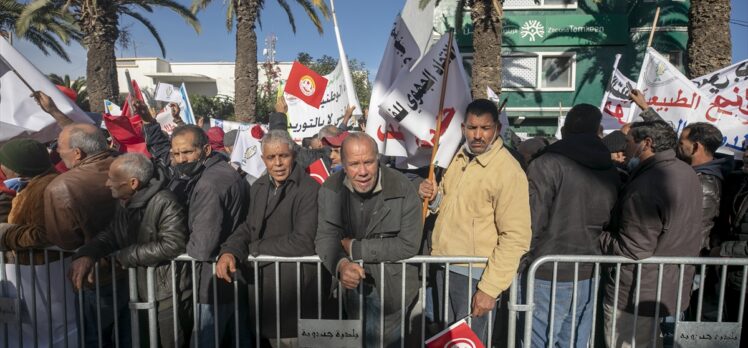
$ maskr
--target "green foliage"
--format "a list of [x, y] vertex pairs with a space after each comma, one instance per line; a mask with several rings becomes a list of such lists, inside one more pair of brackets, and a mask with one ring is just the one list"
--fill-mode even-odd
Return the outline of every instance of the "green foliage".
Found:
[[89, 103], [88, 94], [86, 88], [86, 81], [85, 77], [79, 77], [73, 81], [68, 74], [63, 77], [55, 74], [51, 74], [47, 76], [51, 82], [56, 85], [60, 85], [74, 90], [77, 94], [76, 104], [80, 107], [85, 111], [90, 111], [90, 107]]
[[233, 98], [228, 96], [220, 95], [214, 97], [210, 97], [199, 95], [190, 95], [189, 97], [193, 112], [196, 116], [206, 116], [217, 119], [226, 120], [234, 120], [235, 115]]
[[[369, 105], [369, 100], [371, 96], [371, 83], [369, 80], [368, 72], [364, 63], [355, 59], [349, 59], [349, 66], [354, 84], [354, 88], [360, 104], [363, 109], [367, 109]], [[315, 59], [307, 52], [300, 52], [297, 56], [297, 60], [314, 71], [321, 75], [326, 75], [332, 72], [337, 65], [338, 59], [324, 54], [322, 57]]]
[[19, 37], [27, 41], [42, 51], [45, 55], [49, 55], [50, 51], [54, 53], [66, 61], [70, 62], [69, 57], [63, 45], [67, 45], [72, 41], [81, 43], [82, 37], [80, 31], [74, 20], [74, 18], [68, 14], [60, 12], [53, 8], [48, 8], [38, 11], [27, 18], [27, 29], [22, 32], [18, 32], [16, 27], [16, 23], [27, 6], [16, 0], [0, 0], [0, 33], [7, 32], [17, 32]]

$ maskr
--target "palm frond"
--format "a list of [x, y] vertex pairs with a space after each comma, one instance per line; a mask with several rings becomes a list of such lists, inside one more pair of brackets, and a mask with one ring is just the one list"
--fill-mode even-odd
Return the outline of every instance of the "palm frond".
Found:
[[141, 23], [146, 27], [157, 42], [161, 51], [163, 57], [167, 56], [165, 52], [165, 47], [163, 43], [157, 30], [150, 21], [139, 13], [131, 10], [125, 7], [120, 10], [122, 14], [127, 15]]

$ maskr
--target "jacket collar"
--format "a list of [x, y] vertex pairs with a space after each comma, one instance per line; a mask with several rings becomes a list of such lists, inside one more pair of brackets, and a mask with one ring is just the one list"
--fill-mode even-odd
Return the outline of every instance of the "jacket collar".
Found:
[[[295, 163], [294, 160], [292, 170], [289, 176], [286, 180], [286, 183], [292, 182], [292, 183], [296, 184], [300, 183], [303, 177], [302, 175], [306, 175], [306, 173], [301, 171], [300, 166]], [[258, 179], [254, 184], [263, 186], [267, 185], [274, 186], [273, 180], [269, 173], [264, 174], [264, 176], [267, 176], [267, 179], [263, 178]]]
[[[474, 157], [474, 158], [482, 167], [486, 167], [490, 163], [493, 158], [497, 157], [496, 154], [501, 151], [504, 147], [503, 140], [501, 137], [497, 137], [497, 139], [493, 143], [490, 150]], [[460, 151], [458, 152], [457, 157], [462, 159], [466, 163], [470, 161], [469, 156], [464, 147], [461, 147]]]
[[110, 157], [114, 157], [115, 153], [112, 150], [108, 149], [94, 154], [85, 158], [80, 162], [76, 165], [72, 168], [77, 168], [83, 166], [101, 161]]
[[671, 149], [660, 152], [654, 154], [655, 155], [642, 162], [631, 172], [629, 181], [632, 181], [638, 176], [660, 163], [665, 162], [677, 160], [676, 158], [675, 151]]

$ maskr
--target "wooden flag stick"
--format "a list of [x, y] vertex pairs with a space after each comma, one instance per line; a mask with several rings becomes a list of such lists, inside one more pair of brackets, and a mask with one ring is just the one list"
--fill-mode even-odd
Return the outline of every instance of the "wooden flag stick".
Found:
[[13, 67], [4, 57], [0, 56], [0, 61], [10, 69], [21, 81], [31, 92], [36, 92], [31, 86]]
[[[429, 168], [428, 180], [433, 181], [434, 179], [434, 162], [438, 151], [441, 133], [441, 125], [443, 117], [443, 110], [448, 79], [451, 55], [453, 54], [452, 48], [453, 44], [453, 31], [449, 30], [448, 45], [446, 57], [444, 64], [444, 77], [441, 88], [439, 103], [434, 140]], [[429, 201], [428, 199], [424, 199], [423, 206], [422, 217], [425, 222], [426, 216], [427, 218]]]
[[657, 7], [654, 20], [652, 26], [647, 45], [647, 48], [651, 47], [653, 39], [654, 33], [655, 33], [659, 17], [660, 11], [660, 7]]

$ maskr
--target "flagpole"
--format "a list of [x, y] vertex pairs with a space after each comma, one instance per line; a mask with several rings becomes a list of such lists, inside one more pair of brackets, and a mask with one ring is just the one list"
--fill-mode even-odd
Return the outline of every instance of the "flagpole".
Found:
[[619, 63], [621, 56], [621, 54], [616, 54], [612, 74], [606, 89], [601, 103], [600, 110], [603, 110], [608, 99], [610, 94], [611, 85], [613, 80], [613, 76], [617, 70], [617, 67]]
[[659, 17], [660, 11], [660, 7], [657, 7], [654, 20], [652, 26], [647, 45], [647, 48], [651, 47], [653, 39], [654, 33], [655, 33]]
[[[434, 169], [435, 165], [434, 162], [438, 151], [441, 133], [441, 125], [443, 117], [443, 112], [446, 90], [448, 80], [451, 55], [453, 54], [453, 32], [451, 29], [448, 34], [448, 45], [445, 62], [444, 63], [444, 77], [441, 88], [439, 103], [434, 140], [431, 157], [429, 164], [428, 180], [432, 182], [434, 181]], [[429, 200], [424, 198], [422, 215], [424, 222], [428, 212]]]
[[[357, 107], [354, 111], [354, 116], [359, 116], [363, 115], [363, 111], [362, 111], [356, 95], [355, 90], [346, 54], [345, 54], [339, 29], [334, 4], [334, 0], [330, 0], [331, 9], [334, 29], [338, 46], [340, 62], [342, 66], [344, 81], [346, 86], [346, 90], [349, 102], [348, 106], [353, 105]], [[360, 117], [354, 117], [357, 119]]]
[[22, 82], [31, 92], [36, 92], [31, 86], [15, 69], [5, 58], [0, 55], [0, 60], [2, 60], [2, 63], [8, 67]]

